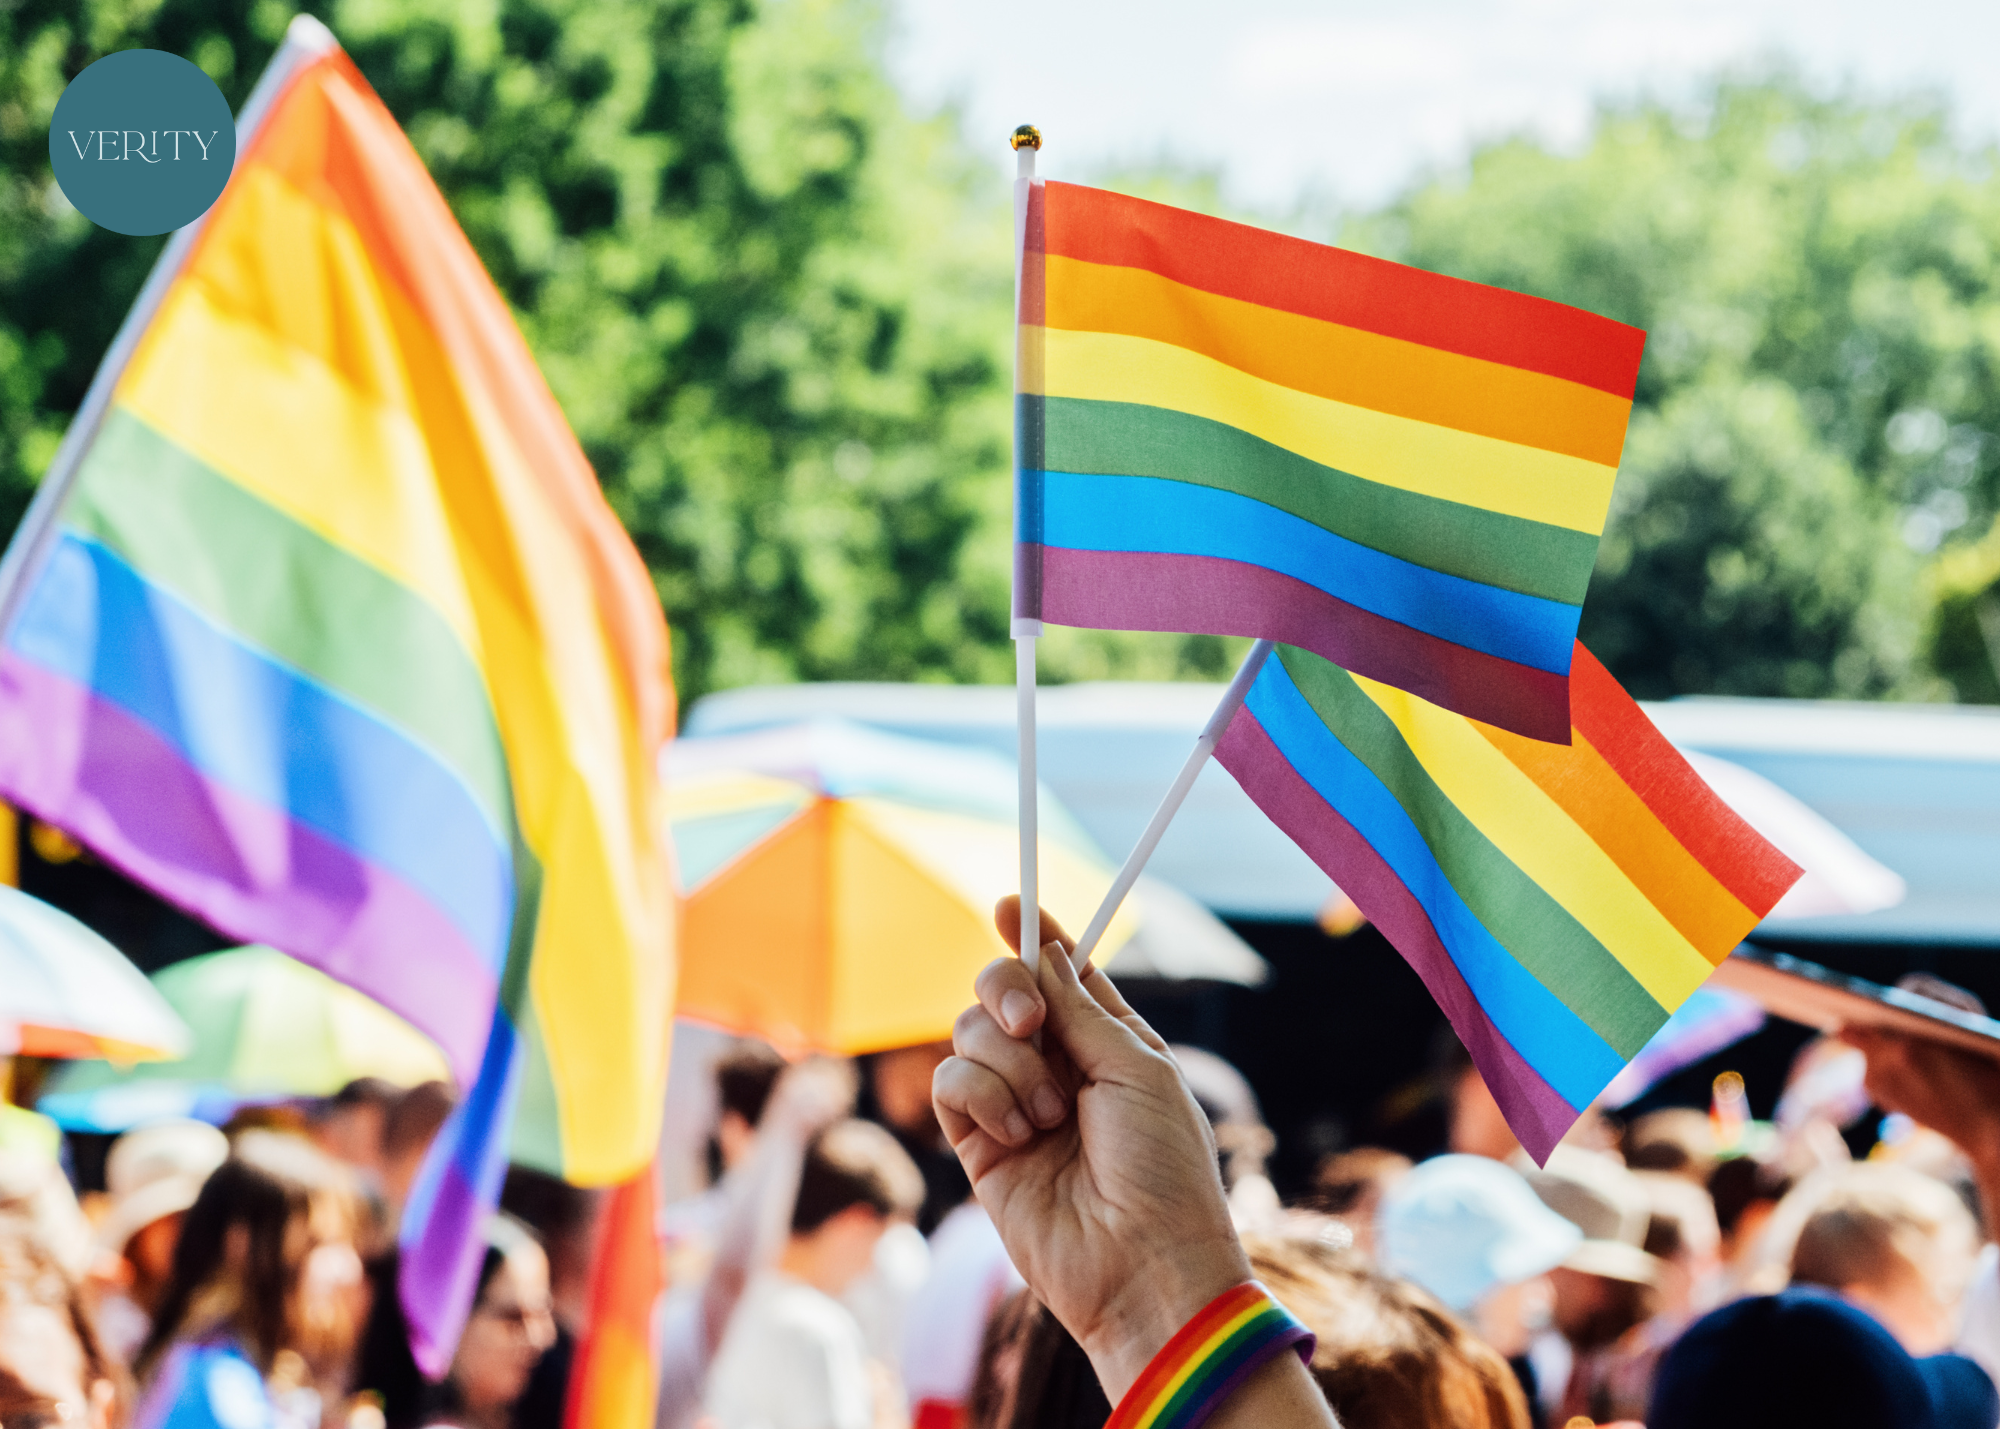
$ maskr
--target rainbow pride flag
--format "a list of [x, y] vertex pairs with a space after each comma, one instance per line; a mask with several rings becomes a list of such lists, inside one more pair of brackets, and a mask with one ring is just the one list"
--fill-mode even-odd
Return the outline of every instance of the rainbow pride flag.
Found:
[[1572, 308], [1090, 188], [1032, 183], [1020, 236], [1015, 615], [1074, 626], [1267, 637], [1290, 643], [1470, 717], [1549, 741], [1567, 739], [1569, 659], [1624, 439], [1644, 333]]
[[1522, 1144], [1540, 1163], [1579, 1116], [1802, 873], [1720, 800], [1580, 643], [1572, 661], [1571, 738], [1567, 745], [1528, 739], [1352, 674], [1309, 652], [1281, 645], [1268, 660], [1215, 754], [1265, 812], [1340, 885], [1421, 976], [1464, 1043]]
[[322, 27], [300, 19], [266, 82], [262, 121], [242, 136], [234, 178], [191, 242], [167, 249], [168, 286], [139, 335], [52, 522], [19, 535], [45, 552], [0, 651], [0, 792], [229, 936], [279, 946], [380, 1000], [439, 1042], [465, 1095], [434, 1148], [405, 1211], [403, 1296], [424, 1367], [442, 1373], [466, 1311], [481, 1251], [477, 1231], [511, 1154], [585, 1184], [623, 1179], [652, 1158], [662, 1106], [671, 1002], [673, 915], [656, 756], [671, 732], [667, 631], [647, 572], [609, 507], [510, 314], [400, 128]]
[[650, 1429], [655, 1424], [658, 1374], [654, 1352], [654, 1314], [665, 1285], [657, 1212], [658, 1183], [652, 1165], [611, 1192], [603, 1212], [591, 1267], [589, 1322], [571, 1368], [562, 1429]]

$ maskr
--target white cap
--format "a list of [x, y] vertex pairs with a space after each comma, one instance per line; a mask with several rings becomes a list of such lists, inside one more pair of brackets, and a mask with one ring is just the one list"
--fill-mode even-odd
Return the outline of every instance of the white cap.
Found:
[[156, 1220], [191, 1208], [210, 1174], [229, 1157], [229, 1144], [221, 1131], [205, 1123], [184, 1118], [154, 1123], [126, 1133], [114, 1143], [106, 1162], [106, 1184], [113, 1203], [98, 1228], [99, 1245], [108, 1250], [121, 1253], [133, 1235]]
[[1454, 1154], [1435, 1157], [1415, 1167], [1387, 1191], [1378, 1214], [1378, 1246], [1383, 1268], [1430, 1291], [1455, 1311], [1467, 1312], [1496, 1289], [1536, 1278], [1562, 1263], [1582, 1238], [1576, 1226], [1545, 1206], [1522, 1176], [1504, 1164], [1479, 1156]]

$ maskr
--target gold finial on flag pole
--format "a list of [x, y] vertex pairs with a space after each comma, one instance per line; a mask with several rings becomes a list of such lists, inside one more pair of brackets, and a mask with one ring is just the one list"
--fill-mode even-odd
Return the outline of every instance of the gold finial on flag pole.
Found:
[[1038, 150], [1042, 145], [1042, 137], [1040, 132], [1033, 124], [1023, 124], [1016, 128], [1010, 138], [1010, 146], [1017, 151], [1025, 147]]

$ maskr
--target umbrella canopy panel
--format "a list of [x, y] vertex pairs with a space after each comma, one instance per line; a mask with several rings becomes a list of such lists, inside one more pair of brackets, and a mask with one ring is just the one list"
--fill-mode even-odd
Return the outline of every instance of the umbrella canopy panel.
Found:
[[0, 1051], [51, 1057], [107, 1057], [123, 1063], [180, 1056], [192, 1046], [190, 1029], [144, 975], [105, 939], [72, 916], [15, 889], [0, 884]]
[[[980, 967], [1006, 950], [990, 924], [993, 903], [1012, 890], [1016, 858], [1012, 769], [996, 757], [825, 723], [743, 739], [685, 742], [670, 761], [669, 807], [685, 900], [679, 1015], [763, 1036], [780, 1046], [857, 1053], [946, 1038]], [[1043, 808], [1040, 875], [1044, 905], [1070, 929], [1079, 931], [1110, 884], [1111, 872], [1067, 813], [1050, 800]], [[1138, 917], [1121, 911], [1104, 940], [1106, 959], [1133, 934]]]
[[193, 1030], [193, 1049], [186, 1058], [122, 1072], [104, 1062], [78, 1062], [53, 1077], [42, 1105], [63, 1120], [92, 1119], [96, 1098], [119, 1107], [171, 1107], [181, 1115], [204, 1102], [329, 1095], [356, 1078], [373, 1075], [405, 1086], [450, 1075], [439, 1049], [403, 1020], [355, 990], [270, 947], [250, 946], [189, 959], [156, 973], [153, 984]]

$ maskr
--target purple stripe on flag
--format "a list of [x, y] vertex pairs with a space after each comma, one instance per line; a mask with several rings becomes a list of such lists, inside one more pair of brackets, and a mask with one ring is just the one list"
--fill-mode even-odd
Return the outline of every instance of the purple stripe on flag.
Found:
[[439, 1043], [462, 1085], [480, 1065], [496, 990], [494, 976], [452, 921], [407, 882], [272, 808], [202, 776], [145, 723], [87, 689], [9, 650], [0, 655], [0, 791], [29, 812], [69, 831], [109, 862], [232, 938], [273, 944], [389, 1006]]
[[1420, 904], [1375, 850], [1293, 767], [1247, 707], [1234, 718], [1215, 749], [1215, 756], [1250, 796], [1338, 884], [1411, 964], [1449, 1019], [1507, 1119], [1536, 1163], [1541, 1165], [1580, 1115], [1508, 1042], [1479, 1005]]
[[1473, 719], [1548, 742], [1569, 744], [1571, 728], [1567, 677], [1476, 651], [1357, 607], [1278, 571], [1222, 558], [1139, 552], [1097, 552], [1047, 546], [1023, 548], [1039, 562], [1042, 618], [1053, 623], [1085, 627], [1263, 637], [1310, 650], [1359, 675], [1393, 685]]
[[446, 1375], [476, 1294], [478, 1271], [487, 1246], [482, 1223], [497, 1206], [507, 1167], [510, 1136], [524, 1058], [521, 1040], [505, 1008], [491, 1004], [490, 1032], [478, 1077], [434, 1139], [411, 1192], [400, 1229], [399, 1296], [409, 1330], [411, 1352], [426, 1376], [439, 1381]]

